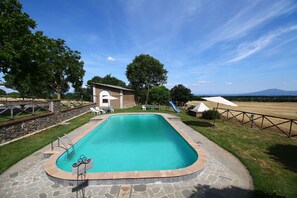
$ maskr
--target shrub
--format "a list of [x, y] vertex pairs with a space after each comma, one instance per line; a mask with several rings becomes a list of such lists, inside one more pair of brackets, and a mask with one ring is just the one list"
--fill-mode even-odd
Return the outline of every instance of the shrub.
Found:
[[186, 107], [186, 111], [188, 115], [192, 116], [196, 116], [196, 112], [192, 111], [191, 110], [196, 106], [191, 105], [188, 107]]
[[216, 119], [220, 119], [221, 117], [220, 113], [216, 110], [206, 110], [208, 111], [204, 111], [202, 115], [202, 118], [210, 120]]

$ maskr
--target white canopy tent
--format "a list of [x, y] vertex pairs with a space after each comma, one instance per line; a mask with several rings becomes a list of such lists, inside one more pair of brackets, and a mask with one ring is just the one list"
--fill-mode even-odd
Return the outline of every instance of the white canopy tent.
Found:
[[191, 111], [198, 113], [203, 112], [209, 110], [209, 108], [202, 102], [200, 102], [197, 106], [192, 109]]
[[[202, 98], [202, 99], [213, 102], [217, 103], [217, 105], [215, 110], [216, 112], [219, 106], [219, 104], [222, 104], [232, 106], [238, 106], [238, 105], [220, 96], [216, 96], [218, 97], [206, 97]], [[215, 117], [214, 119], [213, 126], [215, 126]]]

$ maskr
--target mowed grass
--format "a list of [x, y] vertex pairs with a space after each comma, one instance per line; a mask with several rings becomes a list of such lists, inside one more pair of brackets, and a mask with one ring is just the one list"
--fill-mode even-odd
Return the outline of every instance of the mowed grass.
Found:
[[0, 157], [1, 161], [0, 166], [0, 174], [2, 173], [14, 164], [26, 157], [38, 150], [49, 144], [53, 141], [62, 136], [70, 132], [88, 122], [95, 115], [88, 113], [73, 119], [69, 121], [68, 120], [69, 124], [65, 125], [58, 125], [54, 127], [33, 135], [16, 141], [2, 146], [0, 148]]
[[210, 127], [211, 122], [186, 115], [181, 115], [183, 122], [196, 130], [234, 155], [244, 163], [252, 176], [255, 188], [254, 197], [275, 197], [279, 196], [288, 197], [297, 197], [297, 141], [286, 137], [271, 133], [239, 126], [229, 122], [218, 121], [215, 128]]

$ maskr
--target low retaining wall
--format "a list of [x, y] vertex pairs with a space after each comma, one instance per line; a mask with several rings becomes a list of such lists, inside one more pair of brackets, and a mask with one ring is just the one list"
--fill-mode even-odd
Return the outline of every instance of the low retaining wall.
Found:
[[12, 140], [46, 128], [62, 122], [66, 120], [89, 111], [91, 107], [95, 107], [95, 103], [89, 104], [61, 110], [60, 101], [51, 101], [52, 108], [53, 106], [52, 111], [41, 115], [29, 116], [22, 118], [12, 120], [0, 123], [0, 144], [7, 142]]

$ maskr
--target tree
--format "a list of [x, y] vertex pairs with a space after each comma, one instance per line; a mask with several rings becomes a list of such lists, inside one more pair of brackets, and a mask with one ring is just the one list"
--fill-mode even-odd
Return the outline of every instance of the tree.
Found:
[[98, 76], [94, 76], [93, 78], [87, 81], [87, 86], [90, 87], [91, 87], [93, 83], [102, 83], [102, 78]]
[[181, 84], [177, 84], [179, 85], [173, 87], [170, 91], [171, 93], [171, 97], [174, 102], [179, 106], [183, 106], [184, 104], [192, 99], [193, 95], [191, 92], [192, 91]]
[[79, 89], [75, 90], [74, 94], [76, 99], [78, 99], [78, 98], [82, 100], [88, 101], [92, 101], [92, 89], [89, 87], [85, 87], [87, 88], [80, 87]]
[[126, 76], [130, 83], [133, 89], [134, 89], [138, 92], [141, 92], [142, 88], [146, 90], [145, 100], [145, 104], [147, 105], [149, 96], [149, 94], [151, 87], [165, 84], [167, 81], [167, 74], [168, 70], [164, 69], [164, 65], [160, 63], [160, 61], [149, 55], [142, 54], [140, 55], [135, 57], [135, 58], [127, 67], [126, 72]]
[[6, 95], [6, 92], [2, 89], [0, 89], [0, 97], [2, 95]]
[[51, 39], [43, 35], [43, 33], [39, 31], [32, 33], [32, 29], [34, 29], [36, 25], [34, 20], [30, 19], [28, 15], [22, 12], [22, 5], [16, 0], [0, 0], [0, 72], [3, 72], [6, 86], [18, 90], [21, 96], [27, 95], [36, 96], [48, 96], [56, 93], [59, 99], [60, 95], [68, 90], [69, 90], [69, 83], [77, 90], [82, 84], [82, 79], [84, 75], [83, 63], [80, 59], [80, 52], [71, 50], [68, 46], [65, 45], [65, 41], [59, 39], [57, 40]]
[[121, 80], [120, 80], [115, 77], [111, 76], [111, 74], [110, 74], [106, 75], [106, 76], [102, 78], [98, 76], [94, 76], [91, 80], [87, 81], [87, 85], [90, 86], [94, 83], [98, 83], [114, 85], [117, 86], [126, 87], [126, 83]]
[[48, 65], [49, 67], [47, 71], [48, 75], [47, 82], [51, 90], [57, 94], [57, 99], [61, 99], [61, 94], [69, 90], [69, 84], [71, 83], [72, 87], [76, 90], [82, 86], [83, 81], [83, 77], [85, 73], [83, 67], [84, 63], [80, 59], [81, 57], [79, 52], [71, 50], [67, 45], [66, 47], [65, 41], [61, 39], [55, 40], [51, 38], [50, 53]]
[[31, 42], [32, 34], [31, 29], [35, 28], [36, 24], [34, 20], [30, 19], [29, 15], [22, 12], [22, 5], [16, 0], [1, 0], [0, 3], [0, 72], [7, 73], [12, 67], [17, 67], [23, 63], [28, 58], [24, 55], [28, 52], [26, 50], [32, 46], [30, 40]]
[[159, 104], [164, 104], [169, 100], [170, 96], [170, 91], [164, 86], [155, 86], [151, 88], [150, 95], [150, 100], [154, 102], [158, 103], [159, 107], [161, 105]]
[[48, 86], [47, 80], [49, 76], [48, 72], [46, 72], [49, 68], [49, 52], [50, 54], [49, 43], [50, 39], [48, 37], [44, 36], [42, 32], [38, 31], [29, 37], [27, 41], [31, 43], [31, 47], [24, 47], [24, 51], [20, 56], [21, 64], [15, 65], [8, 70], [4, 77], [6, 82], [5, 85], [10, 88], [17, 90], [21, 96], [30, 96], [45, 97], [49, 95]]

